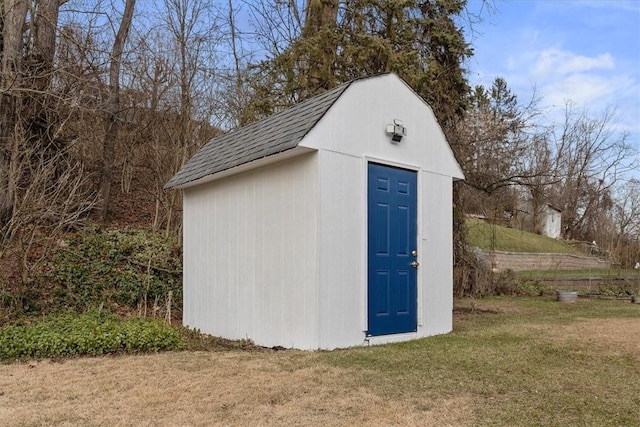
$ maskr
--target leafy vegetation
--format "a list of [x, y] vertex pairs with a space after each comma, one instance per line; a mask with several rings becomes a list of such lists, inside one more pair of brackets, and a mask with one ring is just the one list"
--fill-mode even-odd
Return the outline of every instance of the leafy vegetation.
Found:
[[0, 329], [0, 360], [7, 361], [32, 358], [55, 358], [84, 355], [96, 356], [105, 354], [153, 352], [178, 349], [181, 341], [179, 331], [161, 322], [136, 318], [121, 320], [118, 316], [101, 311], [95, 310], [81, 315], [68, 313], [51, 316], [31, 324], [10, 326]]
[[553, 270], [521, 271], [515, 273], [516, 282], [534, 284], [543, 292], [561, 288], [577, 290], [580, 294], [587, 295], [626, 297], [640, 294], [640, 271], [612, 268], [610, 269]]
[[59, 305], [77, 310], [82, 310], [103, 303], [117, 307], [135, 307], [139, 304], [163, 303], [171, 291], [177, 306], [181, 307], [182, 298], [181, 269], [181, 250], [176, 242], [160, 233], [153, 233], [143, 229], [105, 230], [95, 228], [80, 232], [69, 240], [67, 248], [60, 250], [52, 260], [51, 269], [45, 277], [49, 282], [57, 284], [54, 298]]
[[581, 252], [564, 242], [533, 233], [497, 225], [490, 224], [479, 220], [469, 219], [466, 221], [468, 240], [468, 244], [484, 250], [494, 250], [514, 252], [553, 253], [560, 253], [581, 254]]
[[[43, 313], [71, 310], [79, 313], [101, 306], [117, 312], [166, 315], [168, 308], [182, 310], [182, 257], [180, 245], [176, 238], [142, 228], [104, 229], [94, 226], [66, 236], [65, 240], [60, 240], [44, 270], [30, 286], [28, 294], [14, 295], [9, 287], [0, 299], [0, 312], [6, 320], [14, 319], [24, 314]], [[23, 299], [19, 304], [14, 302], [19, 298]]]
[[606, 296], [629, 297], [629, 296], [640, 295], [640, 280], [633, 281], [627, 280], [618, 281], [604, 280], [598, 285], [597, 291], [593, 292], [587, 292], [587, 294], [594, 294]]
[[472, 287], [468, 289], [461, 289], [454, 287], [454, 295], [458, 297], [478, 297], [501, 296], [538, 296], [552, 290], [552, 287], [542, 282], [539, 278], [520, 275], [511, 270], [507, 270], [499, 272], [494, 272], [485, 266], [479, 266], [474, 272], [475, 276]]
[[105, 303], [117, 306], [133, 307], [142, 302], [163, 302], [171, 291], [177, 304], [181, 305], [182, 298], [181, 275], [181, 251], [178, 243], [160, 233], [153, 233], [143, 229], [105, 230], [94, 228], [77, 233], [68, 242], [67, 247], [59, 251], [53, 258], [50, 270], [45, 278], [52, 283], [58, 284], [55, 297], [60, 304], [69, 308], [82, 310], [93, 305]]

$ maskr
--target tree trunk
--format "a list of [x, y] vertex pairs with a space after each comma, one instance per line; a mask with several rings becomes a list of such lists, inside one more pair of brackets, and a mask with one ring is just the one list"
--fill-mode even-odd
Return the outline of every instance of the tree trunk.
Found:
[[307, 72], [309, 83], [309, 92], [308, 96], [312, 96], [318, 93], [332, 88], [337, 83], [334, 70], [337, 52], [336, 53], [337, 45], [335, 39], [335, 31], [337, 26], [338, 10], [338, 0], [309, 0], [307, 7], [305, 25], [302, 31], [302, 35], [303, 39], [311, 40], [316, 39], [316, 43], [321, 45], [310, 49], [306, 73]]
[[109, 96], [107, 104], [106, 119], [106, 130], [103, 145], [103, 164], [100, 183], [102, 207], [101, 216], [103, 220], [107, 217], [110, 205], [113, 176], [113, 168], [115, 156], [115, 146], [118, 134], [119, 124], [120, 96], [119, 98], [120, 86], [119, 81], [122, 55], [131, 24], [135, 4], [135, 0], [126, 0], [125, 8], [121, 23], [116, 36], [112, 50], [109, 74]]
[[12, 139], [15, 133], [15, 127], [17, 123], [17, 112], [19, 93], [16, 89], [21, 86], [22, 32], [26, 17], [27, 9], [27, 0], [4, 0], [3, 6], [4, 12], [2, 34], [2, 59], [0, 73], [0, 223], [4, 222], [11, 214], [13, 203], [13, 185], [9, 176], [11, 153], [13, 145]]
[[34, 52], [37, 63], [37, 69], [35, 75], [34, 88], [39, 91], [43, 92], [49, 88], [52, 77], [53, 63], [56, 46], [56, 33], [60, 0], [36, 0], [37, 8], [37, 15], [35, 21]]

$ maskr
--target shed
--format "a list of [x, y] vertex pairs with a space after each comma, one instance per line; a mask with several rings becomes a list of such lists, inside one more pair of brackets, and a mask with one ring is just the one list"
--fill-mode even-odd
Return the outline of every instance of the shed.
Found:
[[534, 204], [533, 200], [529, 199], [519, 204], [517, 221], [519, 229], [531, 232], [536, 233], [552, 238], [557, 239], [561, 239], [562, 210], [548, 203]]
[[561, 209], [557, 208], [550, 204], [544, 204], [541, 217], [541, 230], [542, 234], [548, 237], [558, 239], [561, 237], [561, 219], [562, 213]]
[[396, 74], [385, 74], [351, 81], [272, 116], [209, 141], [164, 187], [183, 189], [184, 289], [184, 324], [210, 334], [231, 339], [252, 339], [257, 345], [305, 349], [328, 349], [400, 341], [450, 332], [452, 328], [452, 181], [464, 177], [430, 107]]

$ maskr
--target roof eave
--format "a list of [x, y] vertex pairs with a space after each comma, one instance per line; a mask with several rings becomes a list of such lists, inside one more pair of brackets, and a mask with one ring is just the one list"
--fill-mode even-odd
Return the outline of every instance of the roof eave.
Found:
[[173, 186], [165, 187], [165, 190], [185, 189], [197, 186], [251, 170], [259, 168], [295, 157], [303, 154], [317, 151], [317, 149], [298, 145], [298, 146], [289, 149], [276, 154], [272, 154], [222, 171], [204, 176], [195, 180]]

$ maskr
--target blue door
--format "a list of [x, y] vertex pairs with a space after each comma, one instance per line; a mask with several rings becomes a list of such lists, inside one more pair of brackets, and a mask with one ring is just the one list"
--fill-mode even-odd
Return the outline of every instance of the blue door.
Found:
[[368, 170], [368, 335], [382, 335], [409, 332], [417, 330], [417, 218], [417, 179], [416, 172], [369, 162]]

